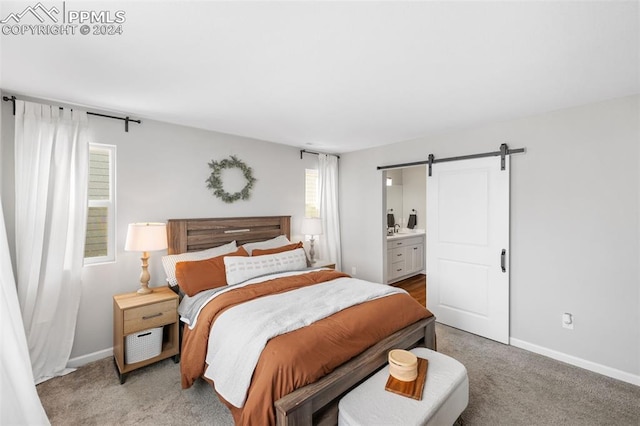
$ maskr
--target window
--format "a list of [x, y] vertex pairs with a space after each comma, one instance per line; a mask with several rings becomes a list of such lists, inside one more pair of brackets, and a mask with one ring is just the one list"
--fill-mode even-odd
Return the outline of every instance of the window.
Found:
[[116, 147], [111, 145], [90, 144], [90, 157], [88, 191], [88, 211], [84, 259], [85, 265], [113, 261], [115, 260], [115, 155]]
[[319, 217], [319, 198], [318, 191], [319, 193], [318, 180], [318, 170], [314, 169], [305, 169], [305, 217]]

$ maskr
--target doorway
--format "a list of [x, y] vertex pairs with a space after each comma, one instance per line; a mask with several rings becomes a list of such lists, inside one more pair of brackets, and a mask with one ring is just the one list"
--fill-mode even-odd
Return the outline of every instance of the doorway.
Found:
[[384, 191], [386, 236], [383, 254], [384, 276], [383, 282], [391, 284], [419, 274], [424, 274], [426, 261], [425, 254], [426, 198], [426, 168], [423, 164], [418, 166], [391, 169], [384, 172], [383, 177], [385, 184]]

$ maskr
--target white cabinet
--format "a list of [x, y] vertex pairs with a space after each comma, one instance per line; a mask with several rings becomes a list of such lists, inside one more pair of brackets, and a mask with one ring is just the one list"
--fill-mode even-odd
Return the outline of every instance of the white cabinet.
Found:
[[421, 243], [406, 247], [407, 270], [413, 272], [419, 272], [423, 270], [425, 261], [424, 256], [424, 243]]
[[424, 247], [424, 235], [410, 235], [402, 236], [397, 235], [387, 239], [387, 283], [391, 283], [419, 273], [424, 269], [425, 256]]

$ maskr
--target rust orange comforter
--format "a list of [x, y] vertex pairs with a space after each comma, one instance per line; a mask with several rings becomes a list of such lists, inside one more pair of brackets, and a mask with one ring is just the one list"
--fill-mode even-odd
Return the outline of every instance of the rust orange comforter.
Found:
[[[231, 410], [237, 425], [275, 425], [274, 402], [292, 391], [315, 381], [384, 338], [406, 326], [433, 315], [407, 294], [396, 294], [353, 306], [303, 328], [271, 339], [264, 349], [255, 370], [245, 404], [242, 408], [236, 408], [222, 399]], [[320, 270], [300, 275], [279, 278], [227, 292], [212, 300], [201, 312], [195, 327], [191, 330], [185, 327], [184, 331], [181, 358], [182, 388], [189, 388], [197, 378], [203, 375], [206, 368], [205, 359], [211, 325], [222, 312], [240, 303], [269, 294], [279, 293], [331, 280], [349, 275], [336, 271]]]

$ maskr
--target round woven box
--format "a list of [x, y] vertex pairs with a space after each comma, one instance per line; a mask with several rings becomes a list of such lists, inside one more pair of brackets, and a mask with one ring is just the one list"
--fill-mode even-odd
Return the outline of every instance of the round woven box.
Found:
[[407, 382], [416, 380], [418, 372], [417, 369], [418, 364], [416, 355], [408, 351], [399, 349], [394, 349], [389, 352], [388, 357], [390, 375], [398, 380]]

